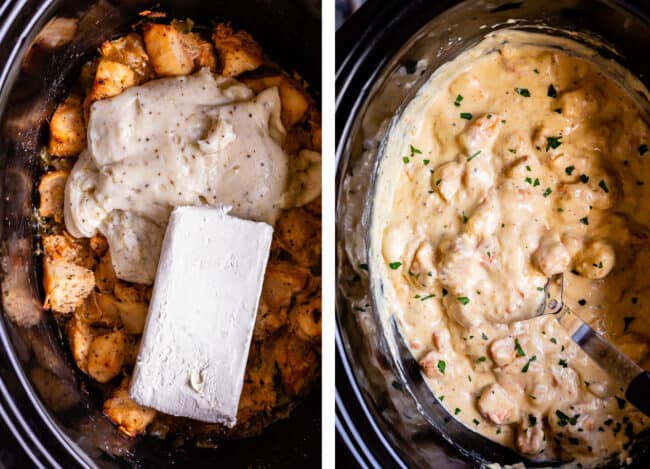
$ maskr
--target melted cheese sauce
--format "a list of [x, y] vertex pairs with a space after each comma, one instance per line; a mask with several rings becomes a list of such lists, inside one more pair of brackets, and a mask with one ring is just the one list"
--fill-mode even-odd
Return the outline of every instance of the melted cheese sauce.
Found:
[[591, 62], [568, 52], [573, 46], [569, 40], [554, 45], [550, 37], [519, 32], [499, 32], [437, 71], [406, 108], [392, 129], [378, 175], [371, 241], [371, 272], [377, 273], [384, 288], [383, 309], [396, 317], [431, 389], [450, 413], [473, 430], [534, 459], [573, 459], [588, 463], [615, 453], [624, 453], [631, 436], [648, 427], [648, 420], [622, 398], [622, 392], [573, 342], [554, 317], [534, 317], [547, 277], [565, 271], [565, 301], [575, 312], [647, 370], [650, 365], [648, 350], [650, 334], [650, 278], [643, 274], [650, 260], [648, 241], [650, 169], [648, 117], [625, 90]]
[[[280, 119], [281, 104], [277, 88], [270, 88], [256, 96], [248, 87], [232, 79], [216, 76], [204, 69], [192, 76], [160, 79], [128, 89], [116, 97], [96, 102], [91, 107], [88, 128], [88, 146], [75, 165], [67, 182], [65, 194], [65, 226], [72, 235], [90, 237], [98, 231], [108, 238], [113, 266], [118, 277], [128, 281], [149, 284], [154, 280], [162, 238], [171, 210], [177, 206], [232, 206], [232, 215], [272, 223], [289, 201], [287, 196], [289, 172], [288, 158], [281, 146], [285, 132]], [[301, 160], [320, 159], [317, 154], [304, 156]], [[300, 166], [303, 176], [309, 171]]]

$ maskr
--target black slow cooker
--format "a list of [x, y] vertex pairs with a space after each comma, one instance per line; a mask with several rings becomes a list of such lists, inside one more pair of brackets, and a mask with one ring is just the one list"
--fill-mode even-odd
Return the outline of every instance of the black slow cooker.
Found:
[[[510, 464], [522, 462], [522, 457], [466, 429], [444, 411], [423, 382], [418, 365], [404, 344], [394, 321], [382, 321], [376, 311], [369, 290], [367, 270], [367, 236], [373, 175], [391, 121], [417, 89], [438, 67], [481, 40], [486, 34], [496, 29], [511, 28], [565, 35], [575, 33], [605, 57], [617, 61], [632, 72], [648, 87], [650, 83], [650, 63], [646, 57], [650, 42], [650, 5], [647, 1], [591, 0], [538, 0], [508, 1], [468, 0], [461, 2], [449, 0], [370, 0], [338, 30], [336, 47], [337, 231], [336, 391], [337, 395], [336, 422], [338, 448], [363, 467], [483, 467], [489, 463]], [[640, 434], [634, 446], [633, 467], [650, 467], [650, 437]], [[540, 461], [523, 461], [529, 467], [548, 464]], [[602, 467], [618, 467], [618, 461], [608, 461]]]
[[[321, 407], [320, 384], [289, 418], [272, 424], [260, 437], [232, 441], [179, 443], [150, 437], [142, 437], [132, 440], [122, 436], [101, 413], [101, 403], [83, 389], [53, 319], [43, 312], [35, 249], [33, 208], [36, 174], [40, 167], [39, 152], [47, 137], [47, 120], [56, 102], [66, 95], [67, 89], [78, 75], [81, 65], [93, 55], [102, 41], [130, 31], [130, 27], [139, 20], [138, 12], [149, 8], [167, 12], [170, 18], [192, 18], [196, 24], [210, 25], [210, 19], [227, 20], [253, 33], [271, 57], [289, 71], [296, 71], [308, 81], [318, 98], [321, 82], [321, 21], [319, 0], [217, 0], [209, 2], [194, 0], [152, 2], [135, 0], [5, 0], [0, 3], [0, 156], [1, 224], [0, 249], [2, 308], [0, 317], [0, 424], [8, 427], [37, 467], [207, 467], [277, 467], [319, 465], [321, 458]], [[55, 16], [78, 19], [73, 38], [60, 43], [51, 39], [45, 44], [34, 40], [47, 22]], [[35, 326], [24, 325], [35, 321], [22, 321], [20, 317], [37, 319]]]

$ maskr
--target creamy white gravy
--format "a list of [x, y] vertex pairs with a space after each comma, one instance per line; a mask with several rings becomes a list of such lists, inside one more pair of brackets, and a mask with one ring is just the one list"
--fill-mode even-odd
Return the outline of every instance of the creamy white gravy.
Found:
[[[91, 107], [87, 135], [88, 145], [71, 172], [65, 191], [65, 226], [72, 235], [89, 237], [99, 232], [107, 237], [116, 274], [124, 280], [148, 284], [153, 283], [164, 229], [172, 209], [182, 205], [232, 206], [232, 214], [244, 218], [274, 223], [281, 209], [295, 202], [305, 203], [305, 195], [288, 187], [290, 169], [287, 156], [281, 147], [285, 132], [280, 119], [281, 102], [276, 88], [267, 89], [256, 96], [247, 86], [232, 79], [217, 76], [204, 69], [192, 76], [160, 79], [128, 89], [116, 97], [96, 102]], [[299, 178], [315, 179], [311, 166], [320, 166], [320, 155], [303, 151], [294, 170]], [[311, 185], [311, 193], [315, 188], [320, 189], [320, 180]]]
[[584, 48], [568, 40], [514, 31], [497, 33], [437, 71], [404, 110], [392, 128], [378, 172], [372, 221], [369, 262], [372, 277], [382, 282], [384, 295], [379, 302], [385, 313], [394, 315], [433, 392], [452, 415], [475, 431], [535, 459], [573, 459], [587, 465], [615, 453], [624, 454], [631, 436], [648, 427], [648, 420], [622, 398], [622, 391], [579, 349], [553, 317], [533, 317], [548, 275], [565, 272], [567, 304], [579, 315], [647, 370], [650, 332], [650, 277], [643, 275], [650, 261], [650, 248], [648, 244], [650, 168], [648, 117], [626, 90], [585, 57]]

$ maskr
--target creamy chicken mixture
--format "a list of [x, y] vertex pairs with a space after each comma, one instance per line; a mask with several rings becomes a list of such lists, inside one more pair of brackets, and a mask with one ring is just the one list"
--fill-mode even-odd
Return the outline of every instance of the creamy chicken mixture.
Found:
[[415, 96], [392, 129], [379, 172], [373, 218], [371, 273], [383, 281], [383, 309], [395, 315], [432, 391], [448, 412], [471, 429], [534, 459], [578, 460], [586, 464], [629, 448], [632, 437], [648, 426], [648, 420], [623, 399], [623, 391], [581, 351], [554, 317], [534, 317], [549, 275], [565, 272], [565, 301], [579, 315], [643, 367], [650, 367], [650, 281], [644, 273], [650, 259], [648, 239], [650, 170], [648, 117], [625, 88], [611, 78], [590, 52], [570, 41], [522, 32], [499, 32], [437, 71]]

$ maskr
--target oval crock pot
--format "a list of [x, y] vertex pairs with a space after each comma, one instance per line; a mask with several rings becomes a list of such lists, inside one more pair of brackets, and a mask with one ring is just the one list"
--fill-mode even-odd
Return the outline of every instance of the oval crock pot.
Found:
[[[647, 53], [650, 42], [650, 4], [644, 1], [587, 0], [465, 1], [437, 0], [370, 0], [337, 31], [336, 55], [337, 72], [336, 79], [337, 244], [336, 379], [337, 404], [336, 421], [338, 447], [363, 467], [434, 467], [443, 468], [480, 467], [490, 463], [511, 464], [523, 461], [521, 456], [463, 427], [440, 406], [422, 379], [418, 365], [404, 344], [394, 319], [383, 322], [373, 307], [374, 301], [368, 291], [367, 236], [372, 197], [374, 172], [387, 131], [404, 104], [436, 68], [479, 40], [492, 30], [507, 27], [562, 34], [561, 30], [578, 32], [586, 38], [600, 38], [597, 49], [604, 56], [618, 61], [650, 87], [650, 68]], [[634, 467], [650, 467], [650, 439], [646, 431], [633, 447]], [[523, 460], [527, 466], [543, 465], [547, 462]], [[618, 463], [611, 461], [603, 467], [617, 467]]]
[[[55, 323], [41, 308], [41, 290], [34, 250], [33, 204], [36, 200], [34, 183], [39, 172], [39, 151], [47, 137], [46, 122], [56, 102], [62, 98], [84, 62], [92, 55], [103, 40], [130, 31], [130, 25], [138, 21], [138, 12], [153, 7], [168, 13], [170, 18], [192, 17], [197, 25], [209, 25], [211, 19], [228, 20], [252, 33], [270, 56], [288, 70], [299, 72], [309, 83], [318, 100], [321, 81], [320, 0], [215, 0], [208, 2], [185, 0], [156, 2], [133, 0], [68, 1], [58, 0], [5, 0], [0, 3], [0, 156], [1, 224], [0, 249], [2, 308], [0, 319], [0, 425], [6, 425], [37, 467], [153, 467], [180, 466], [275, 467], [319, 465], [321, 458], [321, 400], [319, 383], [288, 419], [274, 423], [259, 437], [230, 441], [198, 441], [185, 444], [148, 437], [132, 440], [122, 436], [101, 414], [101, 400], [84, 390], [83, 379], [73, 366]], [[41, 29], [53, 16], [78, 18], [77, 29], [69, 43], [30, 46]], [[28, 318], [16, 323], [15, 317]]]

